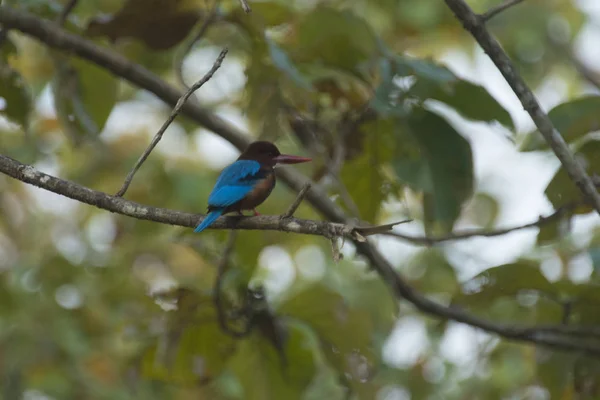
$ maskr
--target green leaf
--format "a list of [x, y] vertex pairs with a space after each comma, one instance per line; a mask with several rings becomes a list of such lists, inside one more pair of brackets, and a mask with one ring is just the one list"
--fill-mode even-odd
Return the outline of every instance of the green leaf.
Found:
[[308, 90], [312, 89], [312, 86], [300, 72], [289, 58], [285, 51], [278, 46], [273, 40], [266, 38], [267, 43], [268, 45], [269, 53], [275, 67], [284, 73], [300, 87]]
[[526, 261], [519, 261], [511, 264], [507, 264], [491, 268], [479, 274], [475, 277], [463, 284], [463, 293], [457, 294], [453, 299], [460, 304], [478, 307], [488, 307], [497, 299], [504, 297], [513, 297], [522, 291], [529, 290], [533, 290], [550, 294], [556, 293], [556, 289], [544, 276], [541, 272], [539, 265]]
[[93, 37], [100, 36], [107, 36], [113, 43], [116, 39], [129, 37], [139, 39], [149, 47], [156, 50], [166, 50], [181, 42], [193, 28], [202, 14], [201, 4], [195, 1], [153, 0], [150, 6], [146, 0], [127, 0], [121, 9], [112, 18], [97, 18], [90, 21], [86, 30], [86, 34]]
[[144, 355], [142, 362], [142, 373], [147, 377], [169, 382], [188, 383], [210, 380], [218, 376], [225, 367], [236, 346], [234, 339], [223, 332], [217, 322], [217, 317], [211, 296], [205, 295], [198, 292], [180, 288], [165, 296], [165, 300], [171, 299], [176, 300], [177, 310], [169, 312], [166, 332], [160, 338], [157, 344], [151, 346]]
[[351, 161], [345, 162], [341, 170], [340, 177], [357, 207], [361, 218], [367, 221], [375, 222], [382, 203], [387, 194], [384, 185], [385, 179], [380, 166], [392, 159], [394, 145], [393, 138], [394, 120], [379, 120], [372, 123], [365, 124], [364, 129], [370, 133], [364, 140], [364, 144], [361, 155]]
[[32, 99], [29, 91], [19, 73], [10, 68], [8, 64], [0, 63], [0, 100], [0, 113], [6, 116], [10, 121], [20, 124], [26, 130], [29, 123], [29, 116], [32, 106]]
[[402, 76], [406, 76], [413, 75], [420, 79], [435, 82], [438, 84], [446, 84], [454, 82], [458, 79], [455, 74], [446, 67], [429, 60], [422, 59], [400, 55], [392, 57], [395, 68], [395, 73]]
[[[464, 117], [473, 120], [488, 121], [497, 121], [510, 129], [514, 130], [514, 124], [510, 115], [484, 87], [459, 78], [446, 67], [429, 60], [399, 56], [394, 56], [392, 60], [394, 75], [416, 77], [416, 82], [403, 95], [415, 96], [422, 101], [429, 99], [440, 101], [453, 108]], [[390, 93], [397, 93], [399, 88], [389, 89], [396, 86], [393, 81], [382, 68], [386, 64], [382, 64], [380, 73], [382, 77], [382, 82], [378, 90]]]
[[[297, 42], [294, 47], [296, 59], [306, 62], [314, 62], [336, 67], [345, 70], [358, 71], [359, 64], [372, 58], [377, 52], [377, 43], [376, 38], [369, 25], [361, 18], [348, 10], [338, 10], [324, 6], [316, 8], [302, 19], [297, 28]], [[324, 27], [326, 31], [326, 37], [322, 36]]]
[[[568, 175], [565, 169], [561, 166], [548, 185], [545, 191], [545, 194], [554, 207], [557, 208], [570, 203], [580, 201], [582, 197], [580, 190], [573, 182]], [[583, 144], [575, 154], [578, 160], [586, 167], [586, 171], [591, 175], [600, 173], [600, 141], [592, 140]], [[588, 206], [580, 206], [575, 211], [576, 214], [584, 214], [589, 212], [593, 209]]]
[[[567, 143], [572, 143], [579, 139], [583, 138], [587, 133], [600, 130], [600, 96], [586, 96], [581, 98], [560, 104], [551, 110], [548, 115], [556, 128], [561, 134]], [[545, 150], [549, 148], [547, 143], [539, 131], [535, 130], [526, 135], [520, 147], [522, 151], [526, 151]]]
[[358, 309], [350, 308], [347, 302], [341, 295], [322, 285], [314, 285], [297, 294], [282, 304], [278, 311], [279, 315], [288, 315], [308, 323], [317, 333], [322, 340], [336, 347], [342, 352], [350, 352], [355, 349], [367, 352], [370, 344], [372, 327], [368, 313]]
[[553, 352], [544, 357], [540, 357], [540, 359], [536, 364], [537, 374], [541, 383], [549, 392], [551, 398], [565, 398], [562, 394], [572, 385], [573, 373], [573, 368], [576, 361], [576, 355], [572, 354], [567, 354], [560, 352]]
[[415, 288], [426, 293], [445, 293], [453, 295], [459, 290], [459, 285], [454, 268], [450, 265], [445, 256], [444, 252], [437, 248], [423, 250], [416, 258], [410, 262], [420, 271], [424, 274], [414, 284]]
[[515, 129], [511, 116], [484, 87], [457, 78], [455, 81], [442, 85], [437, 85], [431, 90], [424, 89], [421, 85], [421, 81], [416, 84], [410, 92], [423, 90], [422, 96], [428, 98], [437, 100], [446, 104], [453, 108], [464, 117], [472, 120], [487, 121], [497, 121], [510, 129]]
[[471, 196], [473, 188], [473, 160], [471, 148], [469, 142], [458, 133], [445, 119], [427, 110], [415, 109], [404, 122], [409, 134], [417, 149], [404, 154], [408, 157], [397, 158], [394, 162], [394, 168], [399, 178], [407, 184], [416, 189], [424, 191], [424, 206], [426, 227], [430, 232], [432, 228], [445, 232], [450, 231], [461, 211], [462, 203]]
[[211, 380], [218, 376], [225, 367], [235, 348], [233, 340], [222, 332], [218, 324], [212, 323], [200, 324], [182, 330], [180, 337], [177, 333], [166, 335], [160, 343], [149, 348], [144, 356], [142, 363], [142, 372], [145, 377], [176, 383], [192, 383], [200, 381]]
[[111, 74], [89, 62], [79, 59], [69, 59], [57, 54], [54, 58], [57, 71], [53, 84], [54, 101], [59, 121], [68, 135], [75, 143], [79, 143], [85, 137], [96, 137], [102, 130], [117, 100], [118, 81]]
[[[374, 324], [380, 318], [371, 316], [367, 309], [356, 305], [354, 301], [348, 301], [338, 293], [322, 284], [316, 284], [293, 296], [284, 303], [277, 312], [281, 315], [286, 315], [307, 323], [317, 334], [321, 343], [321, 349], [328, 361], [338, 372], [346, 384], [355, 391], [370, 390], [371, 386], [362, 375], [378, 360], [378, 351], [374, 346], [375, 335]], [[362, 366], [357, 369], [357, 363]]]
[[254, 334], [240, 343], [238, 350], [229, 362], [229, 367], [236, 375], [244, 390], [244, 399], [253, 400], [301, 399], [305, 389], [308, 387], [315, 375], [317, 366], [317, 342], [310, 331], [304, 325], [291, 322], [287, 323], [288, 336], [284, 348], [285, 356], [288, 361], [287, 365], [282, 365], [281, 359], [272, 344], [261, 336]]
[[[288, 22], [294, 18], [294, 12], [289, 1], [252, 1], [252, 16], [260, 16], [265, 25], [270, 26], [277, 26]], [[235, 12], [239, 12], [237, 5]], [[248, 15], [244, 13], [244, 17], [248, 18]]]

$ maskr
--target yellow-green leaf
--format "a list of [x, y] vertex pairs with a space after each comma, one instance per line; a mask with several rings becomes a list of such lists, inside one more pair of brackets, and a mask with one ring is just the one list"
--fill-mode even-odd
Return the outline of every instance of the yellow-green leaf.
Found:
[[[582, 138], [588, 133], [600, 130], [600, 96], [593, 95], [584, 97], [560, 104], [552, 109], [548, 114], [555, 127], [563, 137], [567, 143], [572, 143], [577, 140]], [[548, 149], [548, 145], [539, 131], [535, 130], [526, 135], [520, 146], [522, 151], [527, 151], [544, 150]]]
[[418, 152], [409, 153], [410, 157], [397, 158], [394, 162], [395, 171], [401, 180], [416, 189], [424, 191], [424, 207], [426, 227], [430, 232], [432, 229], [444, 232], [450, 231], [461, 212], [462, 203], [471, 196], [473, 188], [473, 159], [471, 147], [468, 141], [464, 138], [443, 118], [429, 111], [416, 109], [405, 120], [405, 125], [413, 141], [417, 144]]
[[32, 105], [32, 101], [30, 93], [24, 81], [20, 75], [6, 64], [0, 61], [0, 113], [4, 115], [11, 121], [20, 124], [26, 129], [28, 126], [28, 120]]

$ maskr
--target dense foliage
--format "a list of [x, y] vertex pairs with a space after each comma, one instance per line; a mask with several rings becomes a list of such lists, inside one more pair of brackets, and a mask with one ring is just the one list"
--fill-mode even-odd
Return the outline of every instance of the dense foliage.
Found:
[[[335, 263], [330, 242], [323, 238], [270, 231], [239, 231], [222, 284], [223, 308], [235, 321], [236, 338], [220, 326], [212, 292], [229, 233], [211, 230], [195, 236], [191, 230], [115, 215], [44, 192], [0, 175], [0, 396], [4, 398], [99, 399], [336, 399], [599, 398], [600, 364], [588, 355], [517, 343], [425, 315], [392, 296], [384, 282], [355, 254], [351, 243], [340, 243], [343, 259]], [[258, 138], [273, 140], [285, 151], [313, 156], [314, 162], [297, 168], [326, 189], [331, 198], [351, 216], [373, 224], [408, 218], [428, 236], [437, 237], [472, 227], [493, 230], [501, 220], [502, 204], [476, 175], [476, 154], [465, 130], [482, 123], [523, 152], [551, 154], [542, 137], [529, 127], [523, 130], [500, 102], [465, 72], [449, 68], [439, 59], [450, 52], [477, 58], [474, 41], [440, 0], [250, 1], [251, 14], [233, 0], [119, 0], [81, 0], [68, 16], [63, 28], [118, 53], [183, 89], [179, 69], [187, 86], [202, 77], [224, 45], [230, 49], [222, 68], [198, 93], [197, 100]], [[54, 175], [113, 194], [170, 111], [150, 94], [87, 60], [54, 49], [13, 29], [0, 41], [0, 152]], [[591, 208], [581, 204], [579, 191], [560, 167], [548, 183], [544, 193], [554, 208], [571, 207], [562, 217], [541, 224], [536, 243], [509, 263], [478, 269], [478, 274], [465, 274], [452, 242], [424, 246], [425, 239], [409, 247], [399, 238], [374, 239], [383, 253], [417, 290], [445, 304], [455, 304], [483, 318], [503, 323], [592, 325], [600, 322], [598, 285], [599, 241], [595, 226], [575, 235], [568, 229], [575, 215], [590, 214]], [[554, 78], [566, 84], [567, 99], [549, 110], [551, 119], [591, 173], [600, 172], [600, 143], [594, 133], [600, 126], [600, 97], [586, 86], [564, 52], [586, 23], [586, 14], [572, 1], [527, 0], [490, 20], [488, 26], [533, 89]], [[219, 169], [232, 159], [231, 149], [186, 118], [178, 118], [138, 173], [125, 197], [141, 204], [202, 213]], [[21, 0], [1, 3], [55, 22], [67, 1]], [[280, 184], [260, 210], [267, 214], [282, 214], [296, 196]], [[477, 342], [476, 350], [452, 358], [455, 334]], [[572, 280], [568, 271], [583, 258], [595, 268], [584, 279]], [[305, 202], [295, 215], [313, 220], [322, 217]], [[491, 0], [469, 1], [479, 13], [498, 3]], [[559, 272], [550, 277], [541, 266], [557, 263]], [[253, 329], [242, 333], [250, 318]]]

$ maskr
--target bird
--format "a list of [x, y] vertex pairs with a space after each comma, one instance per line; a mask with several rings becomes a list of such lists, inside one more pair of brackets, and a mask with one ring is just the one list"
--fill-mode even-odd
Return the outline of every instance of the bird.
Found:
[[208, 198], [208, 215], [195, 227], [194, 232], [201, 232], [211, 225], [219, 217], [227, 213], [236, 212], [242, 216], [242, 210], [252, 210], [255, 216], [261, 215], [255, 210], [257, 206], [263, 203], [271, 193], [276, 183], [274, 168], [280, 164], [293, 164], [309, 162], [310, 158], [291, 155], [281, 154], [278, 148], [272, 143], [267, 141], [255, 141], [244, 150], [235, 162], [224, 168], [220, 174]]

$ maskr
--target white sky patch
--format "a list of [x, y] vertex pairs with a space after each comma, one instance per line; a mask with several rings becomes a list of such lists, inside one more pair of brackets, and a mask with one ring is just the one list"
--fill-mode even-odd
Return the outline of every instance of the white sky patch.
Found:
[[384, 345], [382, 350], [383, 354], [383, 361], [391, 366], [399, 368], [411, 368], [415, 363], [428, 350], [429, 342], [424, 321], [416, 317], [404, 317], [399, 320]]
[[294, 259], [298, 272], [303, 278], [311, 280], [318, 280], [324, 276], [326, 269], [326, 260], [322, 250], [316, 245], [307, 245], [300, 248], [294, 255]]
[[[230, 54], [229, 54], [211, 79], [195, 92], [195, 96], [203, 103], [212, 103], [221, 102], [230, 98], [238, 92], [244, 87], [246, 79], [242, 63]], [[212, 67], [222, 49], [215, 47], [206, 47], [193, 52], [184, 60], [183, 67], [183, 75], [186, 83], [189, 87], [201, 79]]]
[[83, 305], [84, 298], [83, 297], [83, 293], [75, 286], [70, 284], [66, 284], [57, 288], [55, 292], [55, 300], [61, 307], [69, 310], [79, 308]]
[[272, 299], [276, 298], [284, 292], [294, 281], [296, 274], [294, 263], [288, 252], [282, 246], [266, 246], [260, 253], [258, 257], [258, 269], [255, 274], [263, 278], [261, 282], [264, 286], [268, 297]]
[[199, 160], [213, 170], [220, 170], [234, 161], [239, 155], [239, 151], [230, 143], [221, 137], [211, 132], [205, 130], [201, 130], [194, 134], [195, 147]]
[[88, 241], [93, 249], [99, 252], [107, 251], [110, 249], [117, 232], [117, 227], [113, 216], [107, 213], [100, 213], [91, 217], [85, 228], [85, 230]]
[[588, 281], [593, 271], [593, 266], [591, 258], [588, 253], [582, 253], [572, 258], [569, 263], [568, 268], [568, 276], [570, 280], [576, 283], [583, 283]]

